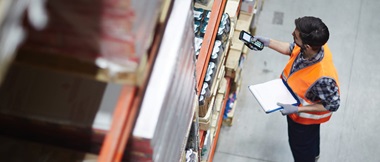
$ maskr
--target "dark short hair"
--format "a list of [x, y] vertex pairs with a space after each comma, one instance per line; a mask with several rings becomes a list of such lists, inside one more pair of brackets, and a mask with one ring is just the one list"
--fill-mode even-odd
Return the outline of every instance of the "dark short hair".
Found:
[[300, 37], [303, 43], [311, 46], [318, 47], [322, 46], [328, 41], [329, 37], [329, 32], [328, 27], [324, 24], [320, 18], [318, 18], [310, 16], [306, 16], [304, 17], [298, 18], [295, 20], [295, 24], [296, 28], [300, 33]]

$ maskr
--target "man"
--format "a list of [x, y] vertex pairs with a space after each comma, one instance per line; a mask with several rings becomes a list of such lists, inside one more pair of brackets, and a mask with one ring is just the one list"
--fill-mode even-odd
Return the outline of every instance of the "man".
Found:
[[256, 39], [264, 43], [264, 45], [285, 55], [289, 55], [290, 58], [281, 75], [281, 77], [292, 89], [301, 101], [301, 105], [296, 106], [279, 103], [277, 105], [284, 107], [281, 111], [282, 115], [287, 115], [289, 143], [293, 156], [296, 162], [312, 162], [317, 161], [319, 157], [320, 133], [320, 124], [328, 121], [333, 113], [339, 108], [340, 102], [339, 83], [337, 73], [332, 60], [332, 55], [326, 43], [329, 38], [329, 31], [327, 26], [319, 18], [307, 16], [295, 20], [295, 29], [292, 34], [294, 41], [293, 43], [287, 43], [259, 36], [255, 36]]

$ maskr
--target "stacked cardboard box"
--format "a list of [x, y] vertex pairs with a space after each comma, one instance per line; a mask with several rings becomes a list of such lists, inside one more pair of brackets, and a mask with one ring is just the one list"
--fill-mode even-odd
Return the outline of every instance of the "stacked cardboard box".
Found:
[[[54, 55], [62, 55], [57, 57], [72, 58], [85, 62], [89, 62], [97, 66], [101, 69], [106, 69], [111, 78], [118, 74], [137, 72], [140, 64], [144, 64], [144, 59], [151, 44], [160, 9], [160, 3], [153, 3], [146, 0], [136, 2], [133, 0], [94, 0], [90, 1], [86, 0], [55, 0], [53, 1], [47, 1], [46, 6], [48, 13], [49, 20], [45, 29], [38, 31], [33, 28], [25, 21], [24, 25], [28, 32], [28, 36], [24, 43], [19, 50], [19, 55], [38, 55], [41, 60], [48, 58], [59, 59]], [[133, 84], [135, 81], [124, 81]], [[39, 64], [45, 64], [42, 60]], [[24, 59], [25, 62], [29, 61]]]

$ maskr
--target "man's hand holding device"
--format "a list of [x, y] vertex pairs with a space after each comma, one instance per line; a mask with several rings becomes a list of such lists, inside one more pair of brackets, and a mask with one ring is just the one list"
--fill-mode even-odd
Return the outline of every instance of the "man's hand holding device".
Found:
[[269, 45], [269, 39], [267, 38], [257, 36], [255, 37], [251, 35], [247, 32], [243, 30], [240, 33], [239, 39], [244, 42], [244, 44], [252, 50], [259, 51], [261, 51], [264, 47]]

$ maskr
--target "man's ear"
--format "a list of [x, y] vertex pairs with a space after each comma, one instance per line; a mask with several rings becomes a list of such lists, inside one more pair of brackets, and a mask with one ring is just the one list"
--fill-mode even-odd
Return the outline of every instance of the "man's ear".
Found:
[[307, 49], [311, 48], [311, 46], [307, 44], [304, 44], [304, 47]]

